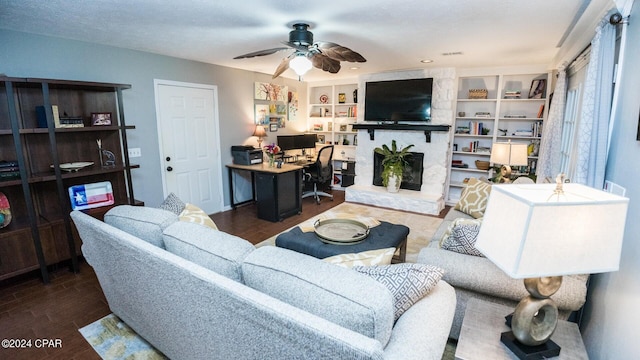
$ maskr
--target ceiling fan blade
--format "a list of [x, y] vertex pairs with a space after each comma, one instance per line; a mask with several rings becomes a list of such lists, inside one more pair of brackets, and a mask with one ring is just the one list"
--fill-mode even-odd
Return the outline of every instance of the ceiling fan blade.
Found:
[[289, 63], [295, 53], [292, 53], [292, 54], [283, 59], [277, 68], [272, 77], [272, 80], [276, 78], [286, 71], [289, 67]]
[[331, 58], [321, 53], [315, 53], [310, 59], [314, 67], [315, 67], [333, 74], [337, 73], [341, 67], [339, 61]]
[[318, 49], [325, 55], [330, 58], [340, 61], [357, 62], [366, 62], [366, 60], [363, 56], [356, 52], [348, 48], [335, 43], [329, 42], [318, 42], [313, 45]]
[[270, 55], [279, 51], [288, 50], [290, 49], [283, 47], [278, 47], [280, 48], [275, 48], [262, 50], [242, 55], [234, 57], [234, 59], [238, 59], [249, 58], [260, 56]]

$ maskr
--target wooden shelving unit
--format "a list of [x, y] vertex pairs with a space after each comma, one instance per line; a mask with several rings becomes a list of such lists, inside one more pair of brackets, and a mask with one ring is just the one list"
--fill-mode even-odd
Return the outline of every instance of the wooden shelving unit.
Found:
[[[0, 77], [0, 160], [18, 162], [20, 178], [0, 181], [0, 191], [6, 195], [11, 205], [12, 221], [5, 227], [0, 229], [0, 281], [23, 273], [39, 269], [44, 282], [49, 282], [48, 266], [68, 261], [72, 271], [78, 272], [77, 258], [80, 253], [80, 242], [69, 216], [71, 209], [68, 188], [72, 186], [105, 181], [111, 182], [115, 204], [139, 204], [134, 199], [130, 170], [140, 167], [129, 162], [126, 138], [126, 131], [136, 127], [126, 125], [123, 113], [122, 92], [131, 85], [120, 84], [41, 79]], [[84, 127], [64, 128], [55, 126], [52, 104], [57, 106], [60, 116], [71, 116], [82, 119]], [[91, 113], [108, 113], [112, 113], [112, 124], [108, 126], [91, 126]], [[116, 161], [114, 166], [102, 166], [102, 158], [97, 145], [97, 140], [101, 140], [102, 148], [110, 151], [114, 154]], [[60, 164], [73, 162], [94, 162], [92, 166], [72, 172], [62, 170]], [[84, 210], [91, 215], [101, 219], [106, 211], [113, 206]], [[45, 107], [45, 117], [39, 119], [36, 107]]]

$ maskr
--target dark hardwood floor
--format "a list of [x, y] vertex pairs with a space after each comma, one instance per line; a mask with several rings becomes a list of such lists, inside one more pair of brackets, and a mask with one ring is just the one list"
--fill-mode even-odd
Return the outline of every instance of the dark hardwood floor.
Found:
[[[36, 272], [16, 278], [0, 282], [0, 341], [6, 339], [18, 339], [31, 340], [31, 348], [7, 349], [0, 347], [0, 359], [100, 359], [77, 330], [109, 314], [109, 308], [92, 269], [86, 262], [80, 260], [80, 272], [76, 274], [69, 272], [67, 266], [59, 266], [59, 269], [52, 271], [50, 284], [44, 285]], [[293, 216], [277, 223], [257, 219], [255, 205], [249, 205], [210, 216], [221, 230], [242, 237], [255, 244], [343, 202], [344, 192], [334, 191], [334, 202], [324, 197], [318, 206], [312, 198], [303, 199], [303, 214]], [[36, 339], [60, 340], [62, 347], [52, 348], [36, 348]]]

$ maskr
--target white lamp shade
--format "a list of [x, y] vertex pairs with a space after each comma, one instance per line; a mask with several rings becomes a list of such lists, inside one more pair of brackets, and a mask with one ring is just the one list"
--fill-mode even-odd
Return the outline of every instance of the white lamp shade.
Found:
[[295, 71], [298, 76], [302, 76], [303, 75], [309, 70], [312, 68], [312, 64], [310, 60], [303, 54], [301, 55], [297, 55], [292, 59], [291, 59], [289, 63], [289, 67]]
[[628, 199], [578, 184], [564, 184], [564, 195], [553, 195], [556, 184], [512, 184], [508, 185], [493, 185], [477, 241], [476, 246], [481, 252], [512, 278], [529, 278], [533, 277], [599, 273], [618, 270], [628, 204]]
[[501, 143], [497, 142], [492, 145], [490, 162], [496, 164], [506, 165], [523, 166], [528, 164], [528, 159], [527, 144], [511, 143], [512, 142]]

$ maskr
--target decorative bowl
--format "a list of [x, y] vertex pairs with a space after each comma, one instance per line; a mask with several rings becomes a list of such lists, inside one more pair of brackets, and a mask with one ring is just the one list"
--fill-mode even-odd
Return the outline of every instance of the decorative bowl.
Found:
[[488, 170], [490, 166], [490, 162], [486, 161], [476, 160], [475, 163], [477, 169], [482, 170]]

